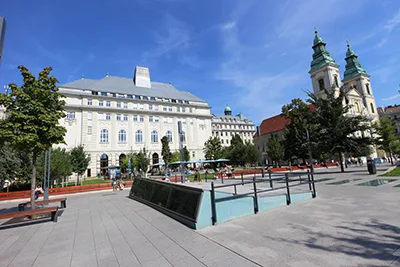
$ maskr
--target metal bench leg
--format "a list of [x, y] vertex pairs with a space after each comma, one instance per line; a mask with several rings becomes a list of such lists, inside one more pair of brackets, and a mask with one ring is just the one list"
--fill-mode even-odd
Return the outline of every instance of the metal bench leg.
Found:
[[24, 206], [24, 204], [20, 204], [18, 205], [19, 211], [24, 211], [25, 204]]
[[55, 211], [51, 213], [51, 219], [55, 224], [58, 220], [58, 211]]
[[61, 208], [66, 208], [66, 200], [62, 200], [64, 201], [61, 201]]

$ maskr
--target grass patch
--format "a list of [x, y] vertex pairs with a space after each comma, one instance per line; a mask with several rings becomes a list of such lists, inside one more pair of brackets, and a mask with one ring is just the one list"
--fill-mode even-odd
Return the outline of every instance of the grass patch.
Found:
[[397, 166], [396, 168], [389, 172], [384, 174], [379, 175], [379, 176], [394, 177], [399, 177], [400, 175], [400, 166]]
[[[111, 181], [107, 179], [104, 180], [99, 178], [97, 179], [90, 179], [79, 181], [80, 182], [76, 184], [78, 185], [82, 185], [97, 184], [107, 183], [111, 183]], [[75, 186], [75, 182], [68, 182], [66, 186]]]

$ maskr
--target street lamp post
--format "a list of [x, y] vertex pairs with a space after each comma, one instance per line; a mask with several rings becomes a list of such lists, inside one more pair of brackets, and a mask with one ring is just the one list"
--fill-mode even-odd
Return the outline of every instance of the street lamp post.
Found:
[[44, 200], [48, 200], [49, 198], [49, 191], [50, 177], [50, 173], [51, 157], [51, 148], [49, 148], [48, 153], [48, 167], [47, 165], [48, 169], [47, 180], [45, 183], [44, 194]]
[[265, 177], [264, 160], [263, 159], [263, 147], [262, 143], [260, 127], [258, 125], [257, 127], [258, 143], [259, 147], [260, 157], [260, 162], [262, 177]]
[[181, 179], [182, 183], [185, 183], [185, 168], [184, 159], [183, 142], [183, 137], [182, 126], [182, 122], [180, 121], [178, 121], [178, 125], [179, 143], [180, 156], [181, 166]]

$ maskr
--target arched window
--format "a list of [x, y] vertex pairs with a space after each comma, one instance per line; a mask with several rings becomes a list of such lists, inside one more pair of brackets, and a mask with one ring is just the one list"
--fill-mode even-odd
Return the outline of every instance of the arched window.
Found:
[[371, 112], [374, 113], [375, 113], [374, 105], [371, 103], [370, 102]]
[[136, 143], [142, 143], [143, 141], [143, 135], [141, 130], [137, 130], [135, 134], [135, 139]]
[[155, 143], [158, 142], [158, 132], [155, 130], [153, 130], [151, 134], [151, 142]]
[[172, 142], [172, 132], [171, 131], [167, 131], [166, 134], [167, 138], [169, 142]]
[[319, 90], [322, 91], [325, 89], [324, 79], [322, 78], [323, 79], [319, 79], [318, 82], [319, 86]]
[[100, 135], [100, 143], [107, 143], [109, 142], [109, 138], [108, 131], [107, 129], [102, 129]]
[[334, 83], [336, 88], [339, 88], [338, 76], [336, 74], [334, 77]]
[[118, 142], [126, 142], [126, 131], [124, 130], [120, 130], [118, 134]]

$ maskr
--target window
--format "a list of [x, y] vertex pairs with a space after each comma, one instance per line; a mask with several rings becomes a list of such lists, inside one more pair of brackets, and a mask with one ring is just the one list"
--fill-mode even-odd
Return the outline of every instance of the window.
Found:
[[109, 135], [108, 134], [108, 130], [106, 129], [102, 129], [100, 135], [100, 143], [108, 143], [108, 142], [109, 138], [108, 140]]
[[90, 135], [92, 134], [92, 126], [88, 126], [87, 130], [87, 134]]
[[172, 104], [173, 103], [177, 103], [178, 102], [174, 99], [171, 99]]
[[366, 84], [366, 89], [368, 94], [371, 95], [369, 85], [370, 84]]
[[107, 92], [101, 92], [101, 96], [107, 96]]
[[99, 106], [101, 106], [102, 108], [103, 104], [103, 100], [99, 100]]
[[140, 115], [140, 122], [144, 122], [144, 116], [142, 115]]
[[140, 100], [141, 99], [140, 96], [135, 96], [136, 101], [137, 100]]
[[118, 142], [126, 142], [126, 131], [124, 130], [120, 130], [118, 134]]
[[163, 111], [167, 111], [167, 106], [163, 106]]
[[335, 74], [334, 79], [334, 84], [336, 88], [339, 88], [339, 85], [338, 78]]
[[121, 120], [121, 114], [116, 114], [116, 120], [119, 121]]
[[185, 133], [183, 130], [181, 133], [181, 142], [184, 143], [186, 142]]
[[123, 115], [123, 120], [126, 121], [128, 121], [128, 115], [126, 114]]
[[143, 104], [139, 104], [139, 109], [142, 110], [144, 109], [144, 105]]
[[178, 100], [178, 103], [183, 104], [183, 101], [182, 100]]
[[149, 110], [153, 110], [153, 104], [149, 104]]
[[154, 97], [150, 97], [151, 102], [152, 101], [156, 101], [156, 98]]
[[110, 107], [111, 105], [110, 101], [108, 99], [106, 102], [106, 107]]
[[123, 103], [123, 107], [126, 108], [128, 108], [128, 103]]
[[181, 111], [179, 106], [178, 108], [177, 106], [177, 112], [180, 112]]
[[154, 117], [154, 122], [159, 122], [159, 117], [157, 116]]
[[138, 143], [142, 143], [143, 141], [143, 137], [142, 132], [141, 130], [137, 130], [135, 134], [135, 142]]
[[319, 79], [318, 82], [319, 86], [319, 90], [321, 91], [325, 89], [324, 80], [325, 79]]
[[223, 132], [221, 132], [221, 136], [223, 136]]
[[146, 96], [143, 96], [142, 99], [144, 100], [148, 100], [150, 99]]
[[66, 118], [69, 119], [75, 119], [75, 112], [67, 112]]
[[375, 113], [374, 107], [372, 103], [370, 103], [371, 111], [373, 113]]
[[103, 113], [98, 113], [98, 120], [104, 120]]
[[98, 95], [98, 92], [94, 91], [92, 91], [92, 95]]
[[168, 111], [172, 112], [172, 106], [169, 106], [168, 109]]
[[157, 111], [159, 110], [158, 105], [154, 105], [154, 110]]
[[189, 112], [192, 113], [193, 113], [193, 108], [189, 108]]
[[186, 112], [185, 109], [185, 107], [182, 107], [182, 112]]
[[88, 99], [87, 101], [87, 105], [92, 105], [92, 99]]
[[184, 101], [185, 104], [189, 104], [189, 101]]
[[153, 130], [151, 134], [151, 142], [155, 143], [158, 142], [158, 132], [155, 130]]
[[127, 95], [127, 98], [133, 99], [133, 96], [131, 95]]
[[149, 116], [149, 122], [153, 122], [153, 116]]
[[137, 123], [138, 119], [138, 115], [133, 115], [133, 121], [136, 121]]
[[356, 110], [359, 114], [360, 112], [360, 106], [358, 102], [355, 103], [356, 109]]
[[138, 104], [137, 103], [133, 103], [133, 109], [138, 109]]
[[166, 134], [166, 136], [169, 142], [172, 142], [172, 132], [171, 131], [167, 131]]
[[192, 151], [192, 158], [195, 158], [195, 151]]
[[110, 113], [106, 113], [105, 119], [109, 121], [111, 120], [111, 114]]
[[88, 112], [87, 115], [87, 120], [92, 120], [92, 112]]
[[120, 108], [121, 108], [121, 102], [117, 102], [117, 107]]

